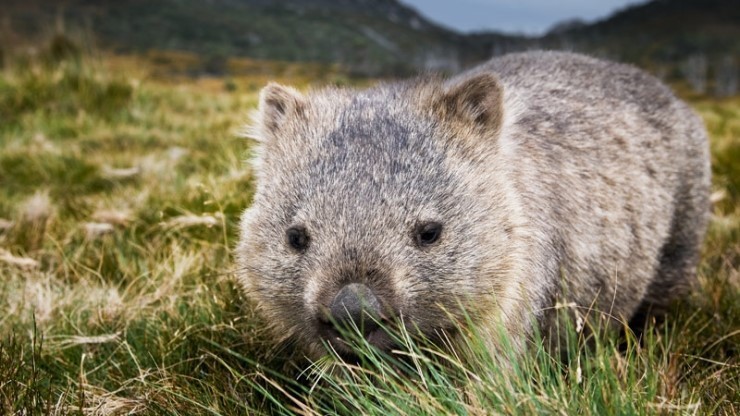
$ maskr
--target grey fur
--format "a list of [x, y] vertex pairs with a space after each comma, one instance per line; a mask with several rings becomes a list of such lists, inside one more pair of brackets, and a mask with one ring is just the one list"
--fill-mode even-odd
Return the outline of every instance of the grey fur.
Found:
[[[278, 336], [295, 338], [312, 357], [322, 353], [318, 317], [342, 285], [356, 281], [367, 285], [411, 325], [431, 335], [451, 329], [463, 305], [495, 347], [501, 342], [497, 328], [502, 324], [514, 346], [521, 346], [536, 322], [549, 332], [553, 307], [558, 297], [626, 321], [650, 305], [660, 308], [686, 291], [693, 281], [708, 215], [710, 175], [707, 137], [700, 118], [656, 79], [633, 67], [569, 53], [530, 52], [500, 57], [449, 80], [422, 78], [402, 83], [382, 84], [364, 91], [331, 88], [306, 94], [274, 84], [264, 88], [253, 134], [261, 143], [256, 165], [257, 189], [253, 205], [244, 213], [238, 250], [239, 278], [249, 296], [274, 326]], [[419, 248], [411, 236], [416, 225], [430, 219], [444, 224], [442, 238], [435, 246]], [[289, 249], [284, 232], [294, 224], [306, 227], [311, 244], [302, 254]]]

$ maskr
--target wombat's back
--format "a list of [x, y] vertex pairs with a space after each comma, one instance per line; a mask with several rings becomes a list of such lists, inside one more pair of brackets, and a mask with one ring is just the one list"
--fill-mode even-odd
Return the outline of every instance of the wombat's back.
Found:
[[500, 151], [513, 167], [509, 179], [513, 182], [530, 225], [530, 238], [533, 249], [531, 262], [532, 296], [545, 309], [564, 288], [566, 297], [583, 307], [591, 306], [618, 318], [629, 319], [650, 306], [661, 307], [684, 291], [694, 279], [700, 246], [708, 218], [710, 174], [707, 138], [702, 122], [657, 79], [633, 67], [568, 53], [548, 52], [528, 52], [495, 59], [472, 72], [491, 71], [500, 79], [504, 92], [504, 126], [499, 142]]

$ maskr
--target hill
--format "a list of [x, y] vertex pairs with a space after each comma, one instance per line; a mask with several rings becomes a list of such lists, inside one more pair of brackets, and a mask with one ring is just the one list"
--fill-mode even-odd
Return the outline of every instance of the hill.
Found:
[[221, 57], [236, 56], [275, 60], [340, 63], [351, 71], [369, 75], [406, 73], [420, 68], [432, 70], [457, 70], [460, 64], [460, 42], [464, 37], [432, 23], [413, 10], [394, 0], [285, 0], [279, 1], [257, 0], [166, 0], [154, 2], [143, 0], [104, 1], [70, 0], [57, 3], [52, 7], [40, 0], [10, 0], [7, 9], [11, 18], [10, 31], [25, 38], [50, 30], [63, 21], [66, 28], [84, 28], [85, 33], [92, 33], [99, 47], [125, 52], [157, 49], [190, 51], [215, 60]]
[[564, 30], [553, 30], [535, 42], [547, 48], [561, 48], [586, 51], [639, 65], [649, 69], [661, 76], [673, 79], [684, 78], [697, 90], [706, 90], [710, 82], [718, 95], [731, 95], [737, 91], [738, 70], [740, 66], [740, 2], [728, 0], [655, 0], [632, 6], [619, 11], [608, 18], [591, 24], [578, 24]]
[[626, 8], [603, 20], [590, 23], [570, 21], [555, 25], [550, 32], [538, 38], [487, 32], [467, 34], [457, 33], [430, 21], [413, 9], [396, 0], [164, 0], [155, 2], [144, 0], [66, 0], [55, 2], [53, 7], [43, 0], [5, 0], [6, 17], [0, 30], [5, 47], [64, 28], [94, 39], [98, 47], [123, 52], [140, 52], [150, 50], [180, 50], [193, 52], [214, 63], [209, 70], [218, 71], [225, 57], [247, 57], [261, 59], [339, 64], [350, 72], [365, 75], [404, 75], [422, 70], [455, 71], [502, 53], [533, 48], [567, 49], [587, 52], [635, 63], [668, 77], [705, 78], [711, 75], [736, 79], [740, 57], [740, 2], [729, 0], [655, 0]]
[[631, 6], [617, 12], [608, 18], [591, 24], [580, 24], [566, 30], [550, 32], [543, 37], [543, 41], [554, 46], [557, 42], [572, 43], [574, 47], [601, 51], [618, 55], [623, 59], [637, 62], [647, 60], [662, 62], [673, 62], [694, 54], [740, 54], [740, 2], [727, 0], [655, 0], [645, 3]]

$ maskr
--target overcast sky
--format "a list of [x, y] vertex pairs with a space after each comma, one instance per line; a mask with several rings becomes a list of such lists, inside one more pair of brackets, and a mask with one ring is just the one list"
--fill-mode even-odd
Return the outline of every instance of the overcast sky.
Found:
[[644, 3], [644, 0], [400, 0], [404, 3], [410, 5], [431, 20], [462, 32], [481, 30], [492, 30], [533, 34], [541, 34], [556, 23], [567, 19], [578, 18], [588, 21], [606, 17], [616, 10], [635, 3]]

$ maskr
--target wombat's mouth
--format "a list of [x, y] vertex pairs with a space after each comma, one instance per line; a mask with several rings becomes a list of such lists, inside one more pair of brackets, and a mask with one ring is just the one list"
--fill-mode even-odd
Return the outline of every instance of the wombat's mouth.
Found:
[[328, 316], [318, 321], [318, 332], [321, 337], [328, 345], [332, 349], [341, 355], [350, 354], [364, 342], [377, 349], [388, 352], [396, 345], [394, 338], [391, 334], [395, 327], [391, 321], [381, 316], [367, 316], [358, 323], [354, 321], [338, 323]]
[[354, 329], [349, 328], [338, 330], [330, 326], [322, 326], [321, 332], [321, 336], [326, 343], [328, 348], [336, 352], [339, 356], [348, 361], [356, 361], [357, 357], [357, 349], [362, 347], [362, 339], [371, 346], [379, 350], [387, 353], [392, 351], [397, 346], [393, 336], [388, 332], [393, 330], [385, 326], [376, 328], [368, 332], [359, 333]]
[[382, 327], [368, 332], [361, 332], [355, 327], [351, 329], [342, 329], [338, 331], [332, 327], [322, 325], [318, 332], [326, 348], [347, 363], [358, 364], [362, 361], [361, 357], [365, 356], [368, 345], [382, 354], [390, 356], [397, 360], [404, 360], [410, 357], [407, 353], [412, 346], [403, 341], [408, 337], [417, 345], [440, 348], [447, 348], [452, 340], [459, 335], [459, 328], [453, 324], [437, 327], [423, 331], [413, 325], [404, 324], [398, 320], [392, 321], [384, 321]]

